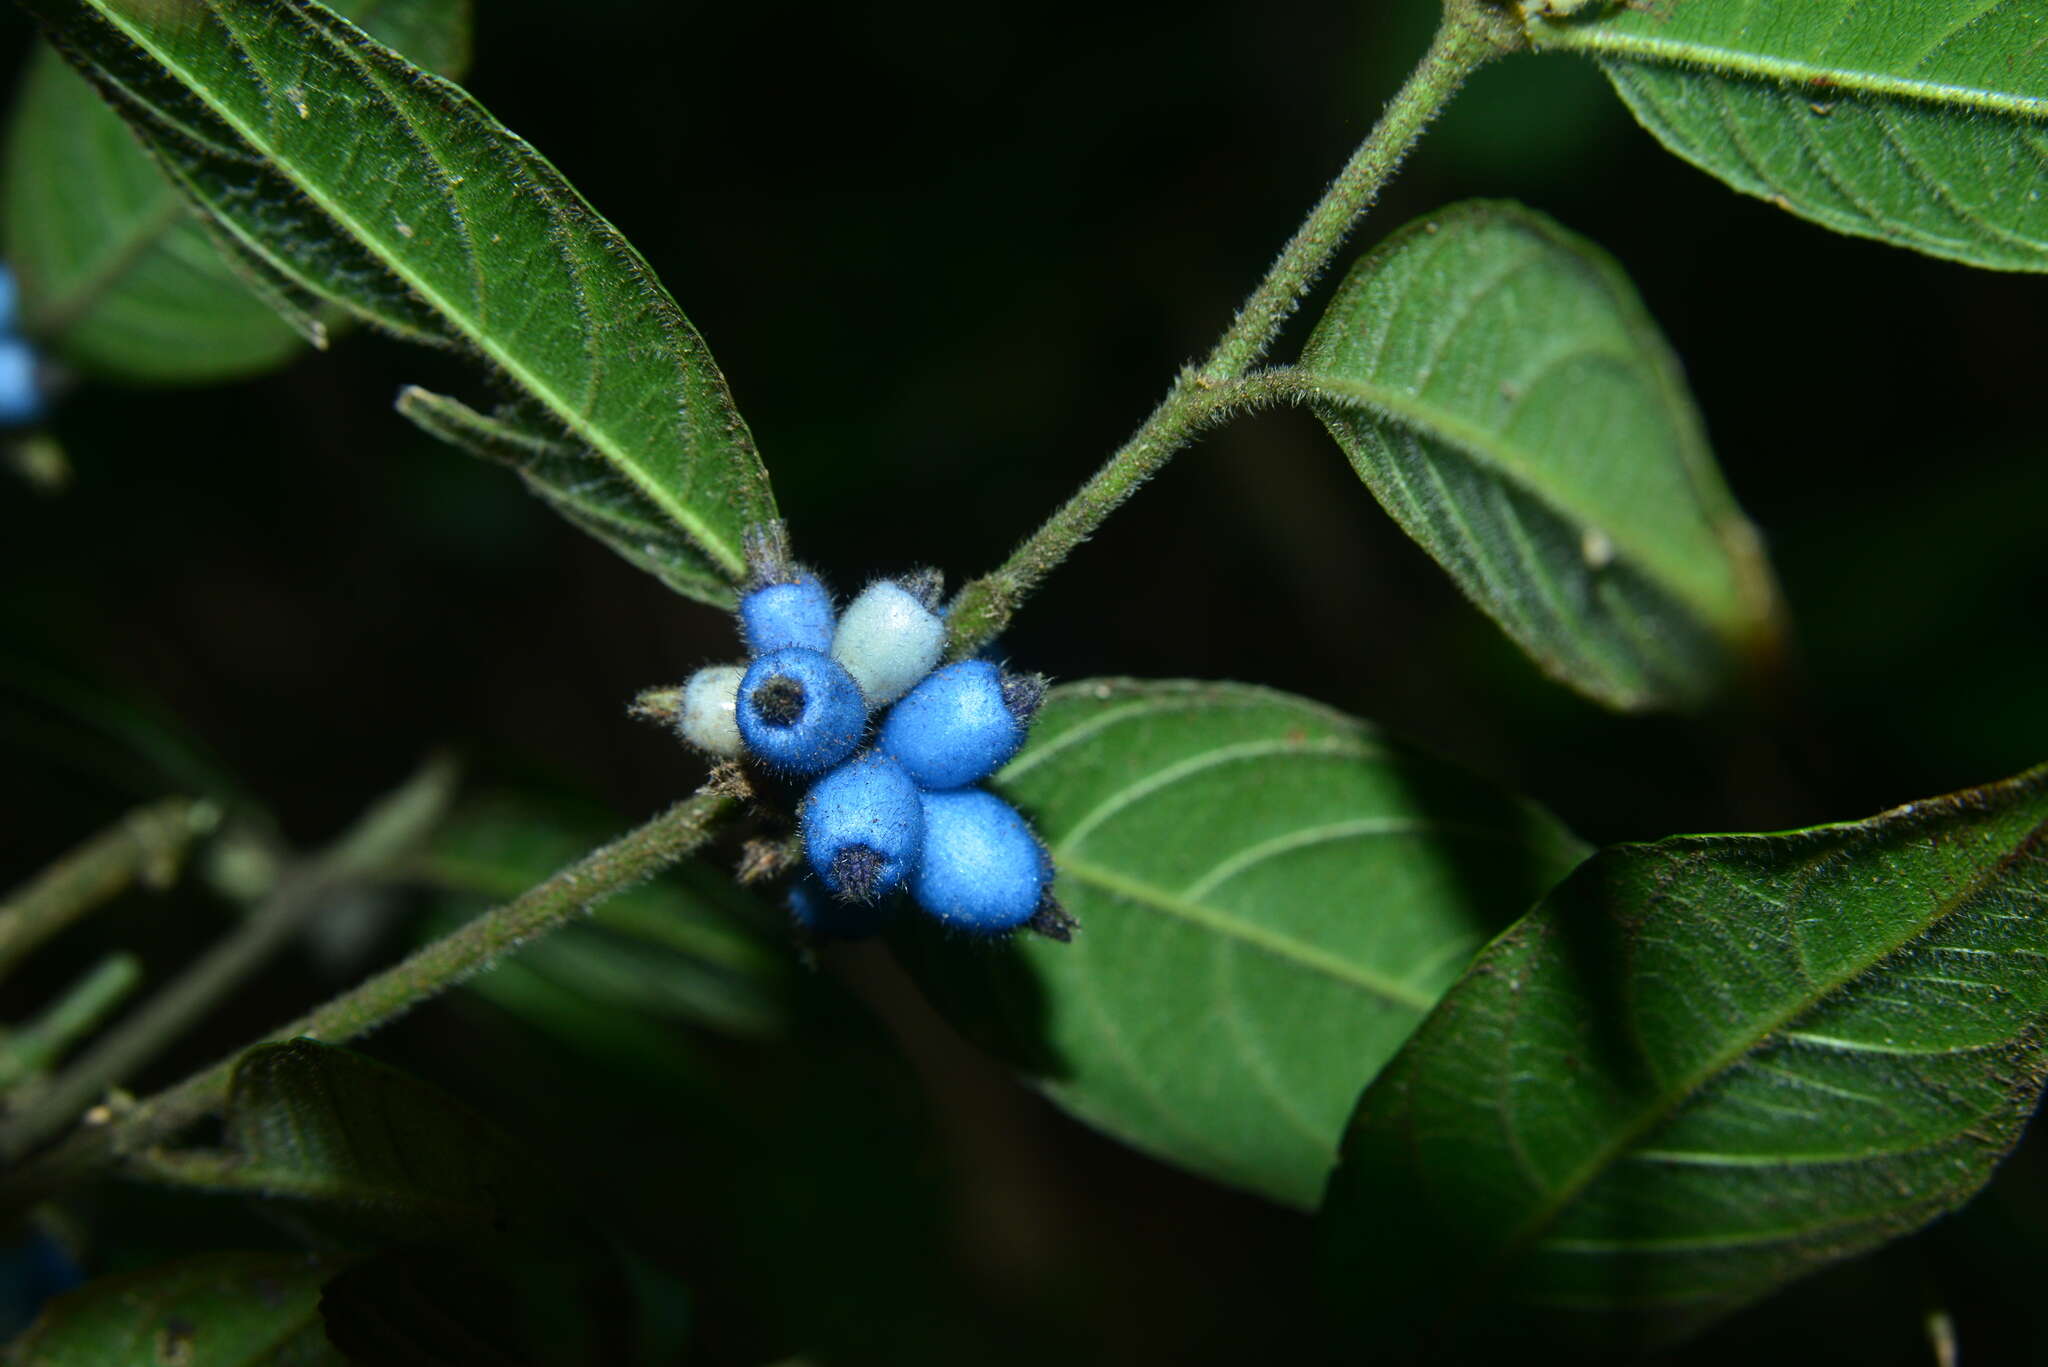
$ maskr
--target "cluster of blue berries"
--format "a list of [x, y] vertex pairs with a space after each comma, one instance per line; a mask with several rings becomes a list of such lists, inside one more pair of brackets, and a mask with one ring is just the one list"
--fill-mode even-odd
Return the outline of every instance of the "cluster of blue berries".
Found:
[[18, 333], [18, 292], [13, 273], [4, 266], [0, 266], [0, 428], [24, 426], [38, 421], [44, 416], [45, 402], [36, 355], [30, 343]]
[[797, 821], [810, 871], [790, 889], [790, 907], [800, 927], [811, 933], [850, 939], [876, 930], [899, 889], [927, 915], [974, 935], [1000, 935], [1024, 927], [1066, 941], [1074, 924], [1051, 897], [1052, 863], [1027, 821], [1005, 801], [978, 786], [1019, 751], [1044, 693], [1042, 680], [1007, 673], [983, 658], [939, 666], [946, 636], [937, 577], [930, 573], [874, 582], [839, 613], [817, 577], [788, 561], [776, 527], [749, 539], [753, 582], [737, 613], [750, 662], [701, 668], [684, 685], [676, 716], [684, 740], [721, 759], [750, 759], [772, 774], [804, 786]]

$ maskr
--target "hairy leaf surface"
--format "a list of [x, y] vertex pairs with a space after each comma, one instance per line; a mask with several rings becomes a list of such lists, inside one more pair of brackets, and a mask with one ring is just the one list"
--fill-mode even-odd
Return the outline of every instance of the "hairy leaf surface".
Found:
[[1582, 856], [1582, 847], [1551, 818], [1352, 719], [1296, 697], [1242, 685], [1108, 680], [1054, 689], [1025, 752], [999, 775], [997, 787], [1035, 821], [1058, 866], [1057, 894], [1080, 923], [1070, 945], [1024, 937], [1000, 947], [941, 938], [910, 916], [904, 946], [926, 989], [968, 1030], [1034, 1074], [1054, 1100], [1087, 1121], [1173, 1163], [1300, 1207], [1315, 1203], [1354, 1097], [1488, 936], [1523, 910]]
[[1676, 362], [1621, 271], [1603, 252], [1532, 211], [1510, 203], [1467, 202], [1407, 226], [1357, 264], [1313, 334], [1300, 362], [1318, 412], [1363, 479], [1398, 522], [1446, 568], [1464, 591], [1551, 675], [1614, 707], [1640, 709], [1698, 705], [1768, 658], [1777, 641], [1776, 596], [1757, 538], [1721, 480]]
[[339, 1264], [306, 1254], [222, 1252], [197, 1255], [140, 1271], [97, 1280], [55, 1299], [25, 1336], [9, 1346], [9, 1367], [161, 1367], [168, 1363], [202, 1364], [206, 1367], [341, 1367], [347, 1360], [328, 1344], [319, 1315], [320, 1290]]
[[2048, 271], [2048, 5], [2048, 0], [1917, 0], [1910, 4], [1878, 4], [1863, 0], [1667, 0], [1618, 9], [1592, 20], [1529, 21], [1531, 41], [1540, 49], [1581, 52], [1595, 57], [1638, 120], [1669, 149], [1728, 184], [1828, 227], [1990, 269]]
[[1683, 1332], [1815, 1268], [1903, 1234], [1969, 1198], [2019, 1136], [2048, 1068], [2048, 767], [2007, 783], [1903, 807], [1866, 821], [1781, 834], [1676, 838], [1601, 852], [1484, 952], [1362, 1097], [1322, 1214], [1337, 1293], [1373, 1323], [1504, 1293], [1623, 1344]]
[[140, 1165], [149, 1176], [183, 1185], [281, 1198], [272, 1214], [367, 1255], [329, 1284], [321, 1305], [328, 1336], [354, 1361], [500, 1363], [619, 1360], [619, 1353], [588, 1346], [609, 1337], [622, 1315], [616, 1271], [604, 1246], [577, 1214], [571, 1188], [488, 1120], [424, 1082], [352, 1051], [303, 1038], [250, 1049], [235, 1064], [224, 1121], [227, 1152], [186, 1151], [153, 1154]]
[[467, 1234], [505, 1235], [532, 1228], [554, 1208], [556, 1185], [546, 1169], [484, 1118], [435, 1088], [365, 1056], [307, 1038], [251, 1048], [235, 1062], [225, 1117], [226, 1152], [174, 1151], [153, 1157], [149, 1172], [160, 1179], [196, 1187], [249, 1192], [306, 1203], [309, 1221], [325, 1228], [407, 1239], [451, 1239]]
[[688, 595], [723, 604], [744, 570], [743, 529], [774, 514], [772, 496], [749, 435], [703, 342], [639, 255], [532, 147], [503, 128], [458, 87], [422, 71], [311, 0], [27, 0], [54, 40], [131, 123], [178, 184], [218, 225], [280, 304], [306, 315], [333, 304], [410, 339], [452, 347], [481, 360], [510, 399], [485, 422], [550, 455], [526, 477], [604, 512], [578, 521]]
[[[6, 259], [21, 281], [24, 332], [81, 372], [116, 379], [160, 383], [208, 383], [261, 371], [296, 355], [303, 337], [252, 285], [118, 115], [54, 52], [44, 49], [30, 62], [8, 134], [6, 184], [0, 200]], [[424, 67], [458, 77], [469, 56], [470, 0], [337, 0], [332, 8]], [[306, 317], [301, 324], [322, 336], [318, 320]]]

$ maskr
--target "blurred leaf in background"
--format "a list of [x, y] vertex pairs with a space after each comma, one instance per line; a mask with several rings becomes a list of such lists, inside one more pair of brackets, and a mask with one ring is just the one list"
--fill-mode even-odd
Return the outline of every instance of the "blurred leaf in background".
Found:
[[218, 1252], [198, 1254], [123, 1276], [98, 1280], [56, 1299], [33, 1330], [12, 1346], [8, 1361], [21, 1367], [163, 1367], [167, 1363], [192, 1363], [196, 1367], [341, 1367], [349, 1360], [328, 1344], [319, 1313], [320, 1292], [340, 1262], [303, 1253]]
[[[5, 143], [5, 180], [0, 186], [0, 250], [22, 283], [22, 331], [65, 363], [92, 378], [159, 384], [211, 384], [271, 369], [296, 355], [306, 339], [278, 313], [264, 286], [236, 263], [114, 109], [55, 52], [42, 47], [31, 61], [18, 92]], [[337, 0], [332, 8], [428, 69], [459, 78], [470, 57], [471, 0]]]
[[[569, 926], [469, 980], [464, 987], [568, 1045], [584, 1047], [614, 1062], [640, 1062], [652, 1075], [662, 1074], [665, 1056], [690, 1052], [675, 1027], [690, 1026], [739, 1038], [768, 1040], [785, 1031], [791, 957], [785, 945], [766, 934], [761, 901], [735, 885], [729, 872], [699, 858], [601, 904], [587, 921]], [[472, 802], [440, 831], [418, 869], [439, 905], [422, 926], [423, 936], [436, 936], [471, 916], [516, 897], [616, 833], [617, 825], [559, 802], [502, 794]]]

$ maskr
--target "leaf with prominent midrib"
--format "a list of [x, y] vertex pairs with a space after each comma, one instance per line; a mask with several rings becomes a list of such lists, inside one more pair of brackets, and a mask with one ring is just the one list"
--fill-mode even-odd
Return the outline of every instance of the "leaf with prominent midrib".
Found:
[[1375, 496], [1475, 602], [1551, 675], [1614, 707], [1634, 709], [1697, 705], [1772, 658], [1779, 630], [1774, 586], [1757, 537], [1720, 478], [1675, 360], [1621, 271], [1604, 253], [1541, 215], [1512, 203], [1467, 202], [1410, 224], [1357, 264], [1313, 333], [1300, 363], [1308, 398]]
[[1497, 1296], [1552, 1310], [1616, 1344], [1679, 1334], [1824, 1264], [1903, 1234], [1968, 1199], [2019, 1137], [2048, 1068], [2048, 767], [2006, 783], [1910, 805], [1862, 822], [1774, 835], [1684, 837], [1601, 852], [1482, 954], [1360, 1100], [1322, 1215], [1336, 1292], [1376, 1334], [1396, 1319]]
[[302, 1038], [247, 1050], [234, 1065], [224, 1120], [227, 1151], [157, 1151], [137, 1163], [143, 1175], [191, 1187], [280, 1198], [269, 1211], [329, 1242], [362, 1248], [367, 1256], [331, 1282], [321, 1305], [329, 1336], [355, 1361], [493, 1363], [618, 1360], [615, 1353], [541, 1351], [543, 1344], [602, 1341], [621, 1314], [617, 1273], [602, 1242], [577, 1214], [569, 1187], [485, 1118], [418, 1079], [351, 1051]]
[[320, 1289], [340, 1265], [335, 1260], [290, 1253], [221, 1252], [197, 1255], [145, 1270], [97, 1280], [53, 1300], [32, 1329], [7, 1349], [8, 1367], [158, 1367], [186, 1362], [201, 1367], [339, 1367], [347, 1360], [328, 1344], [319, 1312]]
[[1531, 42], [1538, 48], [1593, 55], [1635, 115], [1668, 149], [1734, 187], [1833, 229], [1992, 269], [2048, 271], [2048, 0], [1936, 0], [1883, 4], [1854, 0], [1677, 0], [1617, 9], [1598, 18], [1560, 22], [1529, 20]]
[[387, 1238], [452, 1239], [484, 1233], [496, 1237], [542, 1228], [560, 1214], [557, 1182], [537, 1160], [480, 1115], [423, 1082], [352, 1051], [303, 1038], [249, 1049], [235, 1062], [225, 1111], [225, 1151], [179, 1150], [152, 1155], [147, 1171], [155, 1178], [197, 1188], [251, 1193], [305, 1203], [310, 1224]]
[[1583, 856], [1582, 846], [1547, 815], [1324, 706], [1245, 685], [1102, 680], [1054, 689], [1025, 752], [999, 775], [996, 786], [1034, 820], [1058, 867], [1057, 894], [1080, 923], [1068, 945], [1025, 937], [999, 947], [941, 937], [915, 916], [900, 939], [926, 990], [967, 1030], [1034, 1074], [1057, 1103], [1126, 1141], [1187, 1168], [1300, 1207], [1316, 1201], [1355, 1093], [1396, 1049], [1473, 952]]
[[[6, 261], [21, 282], [22, 331], [82, 372], [110, 378], [161, 383], [206, 383], [254, 373], [285, 361], [302, 346], [301, 334], [254, 291], [119, 116], [55, 52], [41, 48], [29, 64], [8, 133], [6, 184], [0, 202]], [[424, 67], [458, 77], [469, 53], [469, 0], [337, 0], [333, 8]]]
[[410, 339], [453, 347], [482, 361], [512, 398], [489, 418], [448, 403], [431, 429], [496, 449], [506, 444], [537, 453], [524, 475], [587, 514], [576, 520], [685, 594], [725, 604], [744, 569], [744, 529], [774, 516], [773, 499], [750, 437], [701, 339], [637, 252], [527, 143], [508, 132], [457, 86], [421, 71], [310, 0], [25, 0], [56, 42], [133, 125], [176, 181], [216, 222], [278, 297], [306, 311], [333, 304]]

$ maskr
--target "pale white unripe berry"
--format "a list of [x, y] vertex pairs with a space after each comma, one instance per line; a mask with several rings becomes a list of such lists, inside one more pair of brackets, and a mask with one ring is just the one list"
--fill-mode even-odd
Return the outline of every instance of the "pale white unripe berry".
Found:
[[857, 681], [871, 710], [896, 702], [930, 672], [941, 657], [945, 635], [944, 621], [922, 597], [894, 580], [877, 580], [854, 599], [840, 615], [830, 653]]
[[1520, 10], [1525, 21], [1533, 17], [1538, 17], [1552, 21], [1571, 19], [1589, 10], [1596, 13], [1607, 6], [1608, 0], [1520, 0]]
[[742, 750], [742, 741], [736, 719], [737, 694], [747, 667], [740, 665], [719, 665], [700, 668], [686, 683], [678, 711], [677, 731], [686, 742], [712, 755], [722, 758], [737, 758]]

